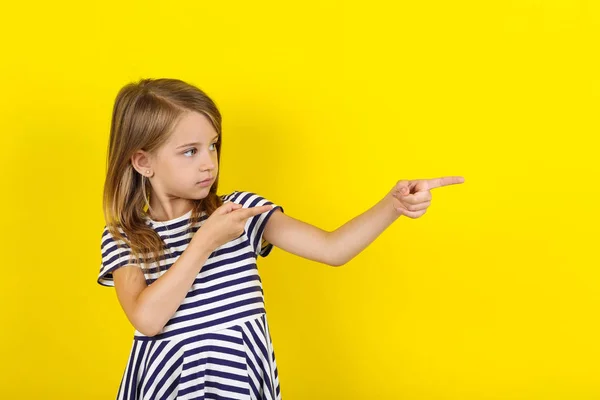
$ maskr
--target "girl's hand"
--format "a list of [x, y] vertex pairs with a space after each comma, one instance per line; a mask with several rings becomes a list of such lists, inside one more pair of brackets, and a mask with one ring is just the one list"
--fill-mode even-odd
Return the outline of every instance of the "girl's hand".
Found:
[[207, 244], [213, 250], [228, 242], [241, 236], [245, 230], [246, 221], [251, 217], [274, 209], [272, 205], [268, 205], [257, 207], [242, 208], [242, 205], [231, 202], [227, 202], [215, 210], [213, 214], [206, 219], [201, 227], [192, 238], [193, 243], [195, 238], [200, 237], [196, 241], [200, 240], [203, 244]]
[[401, 215], [405, 215], [410, 218], [417, 218], [421, 216], [425, 213], [431, 202], [432, 196], [430, 190], [439, 187], [463, 183], [465, 178], [458, 176], [431, 179], [413, 180], [402, 180], [397, 183], [390, 193], [391, 195], [394, 209]]

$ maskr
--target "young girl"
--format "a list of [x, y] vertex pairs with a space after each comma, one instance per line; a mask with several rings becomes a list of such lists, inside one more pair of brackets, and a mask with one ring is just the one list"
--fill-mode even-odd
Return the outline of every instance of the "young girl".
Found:
[[239, 191], [222, 195], [217, 194], [222, 138], [220, 113], [213, 101], [200, 89], [176, 79], [147, 79], [123, 87], [116, 98], [112, 117], [103, 205], [106, 223], [101, 240], [102, 262], [97, 283], [114, 287], [122, 308], [135, 330], [132, 347], [117, 395], [117, 399], [281, 399], [278, 371], [266, 316], [262, 285], [256, 264], [258, 255], [266, 257], [275, 246], [299, 256], [333, 266], [341, 266], [361, 252], [401, 215], [416, 218], [424, 214], [431, 201], [430, 189], [463, 182], [462, 176], [427, 180], [399, 181], [382, 200], [365, 212], [334, 231], [328, 232], [285, 215], [281, 207], [255, 193]]

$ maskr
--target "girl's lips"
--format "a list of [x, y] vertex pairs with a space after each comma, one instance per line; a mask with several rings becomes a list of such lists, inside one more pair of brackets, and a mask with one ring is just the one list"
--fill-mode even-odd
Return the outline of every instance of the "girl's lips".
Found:
[[212, 184], [213, 180], [213, 178], [212, 178], [205, 180], [197, 183], [202, 186], [207, 186], [211, 184]]

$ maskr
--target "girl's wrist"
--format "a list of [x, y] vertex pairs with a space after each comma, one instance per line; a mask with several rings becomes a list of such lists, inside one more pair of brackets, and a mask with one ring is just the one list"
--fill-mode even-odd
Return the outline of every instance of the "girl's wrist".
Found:
[[403, 215], [401, 211], [401, 210], [396, 209], [393, 195], [393, 191], [389, 191], [386, 195], [382, 201], [383, 205], [392, 220], [394, 220], [402, 216]]
[[205, 257], [207, 258], [217, 247], [211, 238], [211, 236], [201, 229], [200, 229], [195, 233], [190, 242], [188, 248], [192, 248], [197, 256], [201, 258]]

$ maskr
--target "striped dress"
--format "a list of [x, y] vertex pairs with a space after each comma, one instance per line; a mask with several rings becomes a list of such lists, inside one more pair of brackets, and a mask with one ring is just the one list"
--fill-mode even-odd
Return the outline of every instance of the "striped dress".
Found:
[[[244, 233], [239, 237], [215, 249], [202, 268], [179, 308], [159, 334], [149, 337], [135, 330], [128, 361], [125, 366], [117, 396], [118, 400], [205, 399], [281, 399], [277, 367], [266, 315], [262, 284], [256, 264], [258, 255], [266, 257], [274, 247], [262, 237], [267, 220], [277, 208], [284, 210], [278, 206], [271, 210], [248, 219]], [[191, 210], [187, 214], [171, 220], [158, 222], [148, 219], [147, 223], [165, 240], [169, 257], [144, 273], [149, 286], [172, 265], [187, 247], [193, 235], [207, 218], [206, 214], [193, 224], [192, 233], [185, 233], [190, 224]], [[114, 286], [112, 271], [128, 264], [130, 251], [123, 241], [116, 241], [105, 227], [101, 239], [102, 262], [97, 282], [105, 286]], [[246, 207], [274, 204], [255, 193], [236, 191], [222, 197], [225, 202], [230, 201]]]

